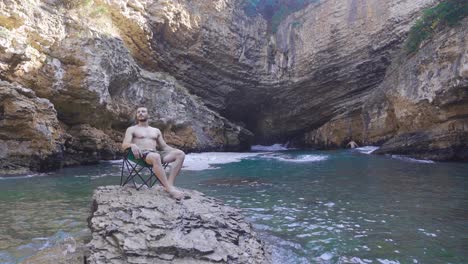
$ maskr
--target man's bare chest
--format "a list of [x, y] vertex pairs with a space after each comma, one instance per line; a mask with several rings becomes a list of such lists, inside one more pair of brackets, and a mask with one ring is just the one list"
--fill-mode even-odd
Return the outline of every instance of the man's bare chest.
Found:
[[156, 141], [157, 139], [157, 133], [153, 130], [147, 129], [143, 129], [145, 130], [138, 130], [134, 131], [133, 136], [134, 139], [139, 140], [152, 140]]

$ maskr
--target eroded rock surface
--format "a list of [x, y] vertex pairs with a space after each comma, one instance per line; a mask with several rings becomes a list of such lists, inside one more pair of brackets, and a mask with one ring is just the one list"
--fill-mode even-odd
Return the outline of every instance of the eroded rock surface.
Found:
[[[147, 106], [152, 117], [151, 124], [160, 128], [169, 144], [187, 151], [218, 150], [239, 150], [248, 148], [253, 135], [248, 130], [227, 120], [218, 113], [207, 108], [202, 100], [190, 94], [181, 82], [159, 67], [155, 58], [159, 56], [151, 47], [153, 36], [152, 23], [183, 23], [172, 17], [180, 8], [172, 2], [158, 1], [154, 4], [144, 1], [31, 1], [27, 3], [10, 0], [0, 2], [0, 78], [10, 83], [16, 82], [25, 88], [32, 90], [38, 97], [47, 99], [56, 111], [55, 119], [59, 121], [63, 136], [55, 153], [62, 157], [57, 162], [62, 165], [94, 164], [100, 159], [112, 159], [120, 156], [119, 146], [124, 130], [133, 123], [136, 106]], [[30, 166], [28, 161], [20, 162], [17, 157], [4, 150], [2, 156], [5, 163], [18, 165], [17, 173], [36, 166]], [[25, 144], [20, 133], [9, 133], [10, 148], [14, 141], [16, 145]], [[50, 163], [41, 153], [35, 161], [43, 167]], [[44, 144], [42, 153], [50, 153], [49, 144]], [[32, 126], [31, 122], [22, 124]]]
[[[389, 72], [399, 71], [395, 65], [405, 65], [403, 61], [395, 62], [411, 26], [424, 9], [439, 2], [434, 0], [346, 0], [342, 1], [322, 0], [288, 16], [279, 26], [276, 33], [268, 31], [268, 23], [260, 16], [250, 17], [243, 13], [242, 0], [216, 0], [209, 3], [201, 0], [170, 1], [166, 0], [109, 0], [75, 1], [65, 0], [27, 1], [8, 0], [0, 2], [0, 78], [10, 83], [17, 83], [52, 103], [64, 135], [60, 146], [63, 165], [87, 164], [119, 156], [118, 145], [126, 128], [134, 123], [134, 111], [137, 106], [147, 106], [152, 117], [151, 125], [159, 127], [169, 144], [187, 151], [222, 150], [247, 150], [253, 139], [263, 144], [303, 138], [301, 147], [316, 141], [326, 147], [343, 145], [343, 138], [362, 136], [364, 142], [380, 144], [402, 133], [413, 133], [417, 128], [401, 129], [417, 109], [426, 109], [423, 104], [413, 107], [412, 91], [378, 96], [381, 90], [392, 90], [392, 82], [399, 82], [399, 92], [414, 89], [440, 91], [446, 78], [455, 80], [460, 74], [443, 69], [441, 80], [437, 81], [437, 67], [447, 67], [442, 58], [431, 64], [426, 61], [440, 49], [424, 50], [426, 58], [419, 60], [410, 57], [406, 69], [413, 67], [425, 71], [418, 63], [431, 68], [425, 73], [405, 69], [406, 76], [392, 77]], [[444, 136], [446, 122], [432, 114], [428, 117], [415, 117], [421, 128], [437, 129], [440, 136]], [[460, 57], [464, 50], [449, 51], [449, 57]], [[431, 81], [402, 81], [398, 79], [416, 79], [424, 76]], [[403, 114], [399, 109], [407, 106], [412, 114]], [[11, 163], [14, 158], [8, 155], [4, 159]], [[450, 142], [457, 137], [448, 136], [445, 141]], [[38, 159], [40, 163], [48, 164], [47, 159]], [[29, 168], [29, 163], [16, 163]], [[19, 136], [16, 143], [23, 142]]]
[[409, 55], [402, 53], [390, 68], [382, 84], [371, 94], [366, 99], [366, 103], [335, 118], [320, 128], [305, 135], [305, 141], [312, 145], [326, 147], [342, 147], [352, 139], [362, 144], [384, 144], [376, 153], [404, 154], [419, 158], [424, 158], [438, 160], [468, 160], [468, 54], [468, 22], [466, 18], [459, 26], [439, 32], [416, 53]]
[[402, 45], [411, 26], [422, 10], [436, 2], [429, 0], [407, 1], [374, 1], [347, 0], [343, 1], [321, 1], [289, 16], [279, 27], [278, 32], [270, 42], [269, 51], [269, 64], [270, 74], [277, 76], [276, 89], [270, 89], [271, 97], [263, 103], [263, 112], [258, 116], [256, 135], [266, 139], [290, 138], [310, 129], [319, 127], [328, 121], [365, 103], [367, 95], [373, 91], [383, 80], [389, 66]]
[[52, 103], [47, 99], [38, 97], [33, 90], [21, 86], [17, 84], [11, 84], [0, 80], [0, 174], [22, 173], [26, 173], [31, 170], [42, 171], [61, 167], [62, 151], [63, 133], [56, 116], [56, 111]]
[[88, 246], [91, 255], [87, 258], [88, 263], [192, 263], [270, 263], [269, 256], [265, 251], [262, 243], [237, 209], [224, 205], [219, 201], [196, 191], [183, 190], [192, 198], [177, 202], [160, 188], [145, 189], [140, 191], [128, 187], [108, 186], [99, 188], [94, 192], [92, 214], [89, 220], [89, 226], [92, 231], [92, 239]]

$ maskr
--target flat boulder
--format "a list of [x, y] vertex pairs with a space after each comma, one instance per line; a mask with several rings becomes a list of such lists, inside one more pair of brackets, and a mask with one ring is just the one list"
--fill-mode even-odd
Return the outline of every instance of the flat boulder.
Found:
[[182, 190], [192, 198], [179, 201], [172, 198], [160, 187], [151, 188], [138, 191], [132, 187], [106, 186], [97, 188], [93, 196], [93, 204], [91, 216], [88, 220], [92, 235], [92, 240], [88, 243], [89, 255], [86, 263], [210, 263], [269, 263], [270, 256], [250, 225], [241, 214], [239, 209], [227, 206], [220, 201], [196, 191]]

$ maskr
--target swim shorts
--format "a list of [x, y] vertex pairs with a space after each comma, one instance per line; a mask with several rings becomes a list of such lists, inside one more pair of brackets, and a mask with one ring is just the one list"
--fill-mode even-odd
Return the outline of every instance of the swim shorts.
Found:
[[143, 150], [142, 153], [142, 159], [145, 160], [146, 160], [147, 155], [151, 153], [158, 153], [160, 155], [162, 163], [163, 161], [165, 156], [167, 156], [170, 152], [170, 150], [161, 151], [151, 150]]

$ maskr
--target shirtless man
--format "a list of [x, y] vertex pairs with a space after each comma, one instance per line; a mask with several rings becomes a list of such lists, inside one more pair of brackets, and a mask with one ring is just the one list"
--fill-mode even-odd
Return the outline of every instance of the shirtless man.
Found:
[[[149, 115], [146, 107], [138, 107], [136, 114], [138, 124], [130, 127], [126, 131], [122, 146], [123, 150], [130, 148], [136, 158], [142, 158], [149, 164], [153, 166], [153, 171], [162, 184], [164, 188], [170, 195], [176, 199], [181, 199], [185, 195], [181, 192], [176, 190], [174, 186], [175, 177], [178, 175], [182, 167], [185, 157], [185, 153], [182, 151], [168, 146], [164, 140], [161, 132], [159, 129], [149, 126], [148, 121]], [[168, 178], [166, 176], [162, 163], [169, 163], [174, 162]]]
[[357, 143], [353, 141], [351, 141], [345, 146], [349, 147], [348, 146], [351, 148], [355, 148], [359, 147]]

